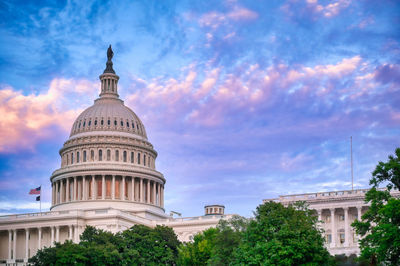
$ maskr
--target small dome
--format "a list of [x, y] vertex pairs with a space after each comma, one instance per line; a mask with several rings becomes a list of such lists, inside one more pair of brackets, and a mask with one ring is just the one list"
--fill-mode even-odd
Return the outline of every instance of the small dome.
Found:
[[91, 106], [81, 113], [75, 121], [72, 127], [70, 136], [85, 132], [100, 131], [119, 131], [126, 132], [138, 135], [147, 139], [146, 131], [143, 124], [135, 113], [129, 108], [125, 106], [122, 100], [114, 98], [102, 97], [95, 101], [94, 105]]

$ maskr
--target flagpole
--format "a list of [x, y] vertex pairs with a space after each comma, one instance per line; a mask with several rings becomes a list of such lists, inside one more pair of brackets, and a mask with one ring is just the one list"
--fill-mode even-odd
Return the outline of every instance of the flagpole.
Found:
[[40, 215], [41, 213], [41, 189], [42, 191], [41, 186], [40, 184], [40, 197], [39, 195], [40, 199]]

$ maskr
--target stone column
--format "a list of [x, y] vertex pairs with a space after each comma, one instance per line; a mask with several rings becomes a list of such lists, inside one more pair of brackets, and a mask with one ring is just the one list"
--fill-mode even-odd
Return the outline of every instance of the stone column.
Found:
[[[159, 200], [160, 196], [160, 185], [157, 181], [156, 186], [156, 202], [155, 202], [158, 207], [160, 204], [160, 198]], [[158, 195], [157, 193], [158, 191]]]
[[345, 225], [345, 239], [344, 246], [347, 247], [349, 246], [350, 234], [350, 227], [348, 213], [349, 209], [350, 208], [346, 207], [342, 209], [344, 210]]
[[86, 181], [86, 177], [84, 176], [82, 176], [82, 200], [86, 200], [88, 199], [87, 194]]
[[111, 194], [112, 200], [115, 200], [115, 175], [112, 175], [112, 184], [111, 191], [112, 189]]
[[78, 225], [74, 225], [74, 241], [75, 243], [79, 243], [79, 236], [78, 229]]
[[63, 203], [64, 201], [64, 186], [62, 178], [60, 181], [60, 203]]
[[56, 237], [55, 241], [58, 242], [59, 242], [60, 228], [59, 226], [56, 226]]
[[77, 178], [75, 175], [73, 178], [73, 191], [72, 196], [73, 194], [73, 200], [76, 201], [77, 201]]
[[13, 255], [13, 258], [15, 261], [16, 257], [16, 252], [17, 236], [17, 230], [15, 230], [17, 229], [13, 230], [13, 253], [12, 251]]
[[25, 234], [26, 232], [25, 241], [25, 258], [28, 259], [29, 257], [28, 251], [29, 247], [29, 228], [25, 228]]
[[72, 237], [73, 233], [72, 228], [73, 230], [72, 225], [69, 225], [68, 228], [69, 228], [69, 232], [68, 239], [71, 240], [73, 239], [73, 235]]
[[332, 241], [331, 243], [331, 247], [335, 247], [336, 245], [336, 231], [335, 214], [335, 208], [331, 208], [330, 210], [331, 214], [331, 237]]
[[42, 249], [41, 248], [42, 233], [42, 229], [40, 226], [38, 229], [38, 250]]
[[150, 180], [147, 180], [147, 197], [146, 201], [149, 205], [151, 203], [150, 200]]
[[8, 250], [8, 259], [11, 260], [12, 258], [11, 254], [12, 252], [11, 253], [12, 247], [12, 230], [8, 230], [9, 235]]
[[162, 184], [161, 186], [161, 190], [160, 188], [161, 193], [160, 194], [161, 196], [160, 201], [161, 205], [160, 205], [163, 209], [164, 205], [164, 188]]
[[125, 200], [125, 176], [122, 176], [122, 190], [119, 191], [122, 191], [121, 200]]
[[92, 198], [90, 199], [95, 200], [96, 196], [95, 187], [95, 175], [90, 176], [92, 177], [92, 185], [91, 183], [92, 196], [91, 194]]
[[59, 202], [59, 181], [55, 181], [56, 189], [56, 193], [55, 191], [56, 197], [56, 199], [55, 200], [57, 205]]
[[131, 184], [132, 182], [131, 187], [131, 201], [135, 201], [135, 179], [132, 175], [131, 180]]
[[106, 189], [105, 180], [105, 175], [102, 175], [102, 200], [105, 200]]
[[361, 221], [362, 217], [361, 219], [362, 213], [362, 206], [357, 206], [358, 220]]
[[67, 178], [66, 181], [66, 201], [67, 203], [70, 199], [70, 189], [69, 178]]
[[319, 228], [322, 228], [322, 209], [317, 209], [318, 218], [318, 222]]
[[78, 184], [80, 183], [78, 177], [77, 178], [77, 196], [78, 200], [82, 200], [83, 199], [82, 194], [82, 184]]
[[140, 192], [140, 202], [144, 202], [143, 187], [143, 178], [140, 178], [140, 188], [139, 186]]
[[156, 182], [153, 182], [153, 204], [156, 205]]
[[52, 205], [55, 205], [55, 185], [53, 181], [52, 184]]
[[55, 242], [54, 235], [54, 227], [52, 226], [50, 227], [51, 231], [51, 242], [50, 246], [54, 246], [54, 240]]

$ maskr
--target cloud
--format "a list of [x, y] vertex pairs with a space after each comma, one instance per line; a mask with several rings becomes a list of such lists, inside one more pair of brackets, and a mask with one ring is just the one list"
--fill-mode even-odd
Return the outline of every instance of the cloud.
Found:
[[82, 110], [80, 103], [87, 102], [90, 98], [85, 99], [77, 98], [77, 95], [92, 95], [96, 86], [91, 82], [84, 80], [70, 80], [61, 78], [52, 80], [47, 91], [42, 93], [26, 95], [9, 86], [3, 86], [0, 90], [0, 115], [2, 118], [0, 121], [0, 152], [13, 152], [20, 149], [33, 149], [36, 143], [40, 140], [47, 139], [54, 136], [55, 132], [55, 128], [65, 132], [69, 131], [73, 121]]
[[350, 4], [350, 0], [344, 0], [328, 1], [331, 3], [324, 5], [319, 3], [318, 0], [308, 0], [304, 1], [290, 0], [281, 7], [281, 8], [285, 13], [291, 17], [297, 16], [300, 14], [301, 16], [305, 15], [318, 17], [331, 18], [338, 16], [342, 10], [346, 9]]
[[209, 27], [214, 29], [218, 28], [222, 24], [227, 23], [230, 21], [250, 21], [258, 18], [258, 14], [256, 12], [246, 8], [242, 7], [235, 6], [229, 12], [225, 13], [214, 11], [209, 12], [204, 14], [200, 17], [198, 22], [200, 26], [205, 27]]

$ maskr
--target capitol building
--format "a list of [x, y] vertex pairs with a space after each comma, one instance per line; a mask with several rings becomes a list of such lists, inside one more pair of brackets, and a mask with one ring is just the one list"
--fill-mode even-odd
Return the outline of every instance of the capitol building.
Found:
[[[99, 76], [101, 87], [99, 98], [95, 100], [93, 105], [82, 112], [73, 123], [69, 139], [64, 144], [59, 153], [61, 158], [61, 167], [53, 172], [50, 178], [52, 186], [52, 199], [50, 211], [46, 212], [0, 216], [0, 265], [22, 265], [40, 249], [68, 239], [79, 243], [79, 237], [87, 225], [110, 231], [114, 233], [127, 229], [136, 224], [150, 226], [165, 225], [173, 228], [180, 241], [190, 241], [193, 235], [217, 224], [220, 219], [228, 219], [233, 215], [225, 215], [223, 205], [213, 205], [205, 206], [205, 214], [197, 217], [177, 218], [164, 213], [164, 187], [166, 179], [156, 168], [157, 153], [147, 136], [145, 127], [139, 117], [118, 97], [118, 75], [114, 72], [112, 60], [113, 54], [110, 46], [107, 54], [108, 58], [104, 72]], [[306, 200], [315, 211], [324, 225], [327, 247], [331, 254], [358, 254], [357, 237], [352, 230], [350, 224], [363, 213], [368, 206], [363, 202], [365, 190], [319, 193], [285, 196], [273, 200], [286, 204], [299, 200]]]

